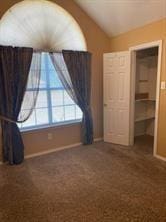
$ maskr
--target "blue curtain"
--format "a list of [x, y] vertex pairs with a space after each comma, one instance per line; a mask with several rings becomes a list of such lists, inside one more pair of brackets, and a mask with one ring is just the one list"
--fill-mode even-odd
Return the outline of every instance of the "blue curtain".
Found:
[[93, 142], [93, 123], [91, 109], [90, 103], [91, 89], [91, 53], [82, 51], [73, 51], [63, 50], [62, 53], [63, 53], [63, 57], [67, 67], [71, 80], [75, 95], [76, 99], [75, 100], [76, 104], [79, 106], [83, 113], [82, 128], [82, 136], [83, 144], [85, 145], [94, 143]]
[[8, 161], [10, 165], [11, 164], [18, 164], [22, 162], [24, 158], [24, 147], [21, 135], [18, 127], [16, 123], [21, 109], [21, 106], [26, 88], [32, 58], [33, 50], [32, 48], [25, 48], [6, 46], [0, 46], [0, 111], [2, 131], [3, 155], [4, 161]]

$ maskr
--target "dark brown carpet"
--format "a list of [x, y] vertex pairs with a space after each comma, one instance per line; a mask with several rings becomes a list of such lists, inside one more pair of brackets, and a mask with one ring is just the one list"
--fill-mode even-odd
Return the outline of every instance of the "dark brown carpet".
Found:
[[125, 221], [138, 222], [166, 222], [166, 163], [158, 160], [152, 157], [151, 143], [145, 146], [146, 138], [141, 143], [138, 137], [135, 147], [122, 147], [101, 142], [96, 143], [91, 146], [83, 146], [70, 149], [39, 157], [27, 160], [21, 165], [12, 167], [4, 165], [0, 167], [0, 222], [113, 222]]

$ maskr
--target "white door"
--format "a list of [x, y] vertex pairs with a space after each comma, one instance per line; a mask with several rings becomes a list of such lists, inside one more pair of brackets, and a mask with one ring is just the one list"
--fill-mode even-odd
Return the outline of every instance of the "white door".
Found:
[[129, 129], [130, 123], [129, 119], [130, 103], [130, 54], [128, 50], [123, 52], [113, 53], [108, 53], [104, 54], [104, 141], [124, 145], [129, 145]]

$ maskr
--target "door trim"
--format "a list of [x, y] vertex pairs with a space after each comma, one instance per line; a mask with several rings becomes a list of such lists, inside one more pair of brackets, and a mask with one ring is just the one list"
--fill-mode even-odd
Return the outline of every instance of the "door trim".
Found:
[[157, 152], [158, 126], [159, 108], [160, 87], [161, 73], [161, 68], [162, 50], [162, 40], [157, 40], [159, 41], [155, 41], [146, 43], [131, 47], [129, 49], [131, 57], [131, 92], [130, 96], [131, 100], [130, 105], [130, 116], [131, 114], [130, 123], [130, 145], [133, 145], [134, 141], [134, 114], [135, 110], [134, 101], [135, 100], [134, 96], [132, 92], [134, 91], [135, 93], [135, 87], [136, 61], [136, 51], [153, 47], [158, 47], [158, 56], [157, 73], [156, 92], [156, 99], [155, 116], [155, 120], [154, 139], [153, 154], [156, 158], [157, 156]]

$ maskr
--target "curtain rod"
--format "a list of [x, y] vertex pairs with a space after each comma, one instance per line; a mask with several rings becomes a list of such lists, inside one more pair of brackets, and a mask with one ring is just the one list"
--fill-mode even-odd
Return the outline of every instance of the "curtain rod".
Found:
[[61, 51], [59, 50], [60, 51], [55, 51], [43, 50], [37, 49], [33, 49], [33, 52], [40, 53], [62, 53], [62, 49]]
[[[33, 52], [40, 53], [62, 53], [63, 50], [58, 50], [60, 51], [57, 50], [53, 51], [45, 50], [37, 49], [33, 49]], [[86, 52], [88, 51], [80, 50], [82, 51], [78, 50], [64, 50], [67, 51], [75, 51], [82, 52]]]

